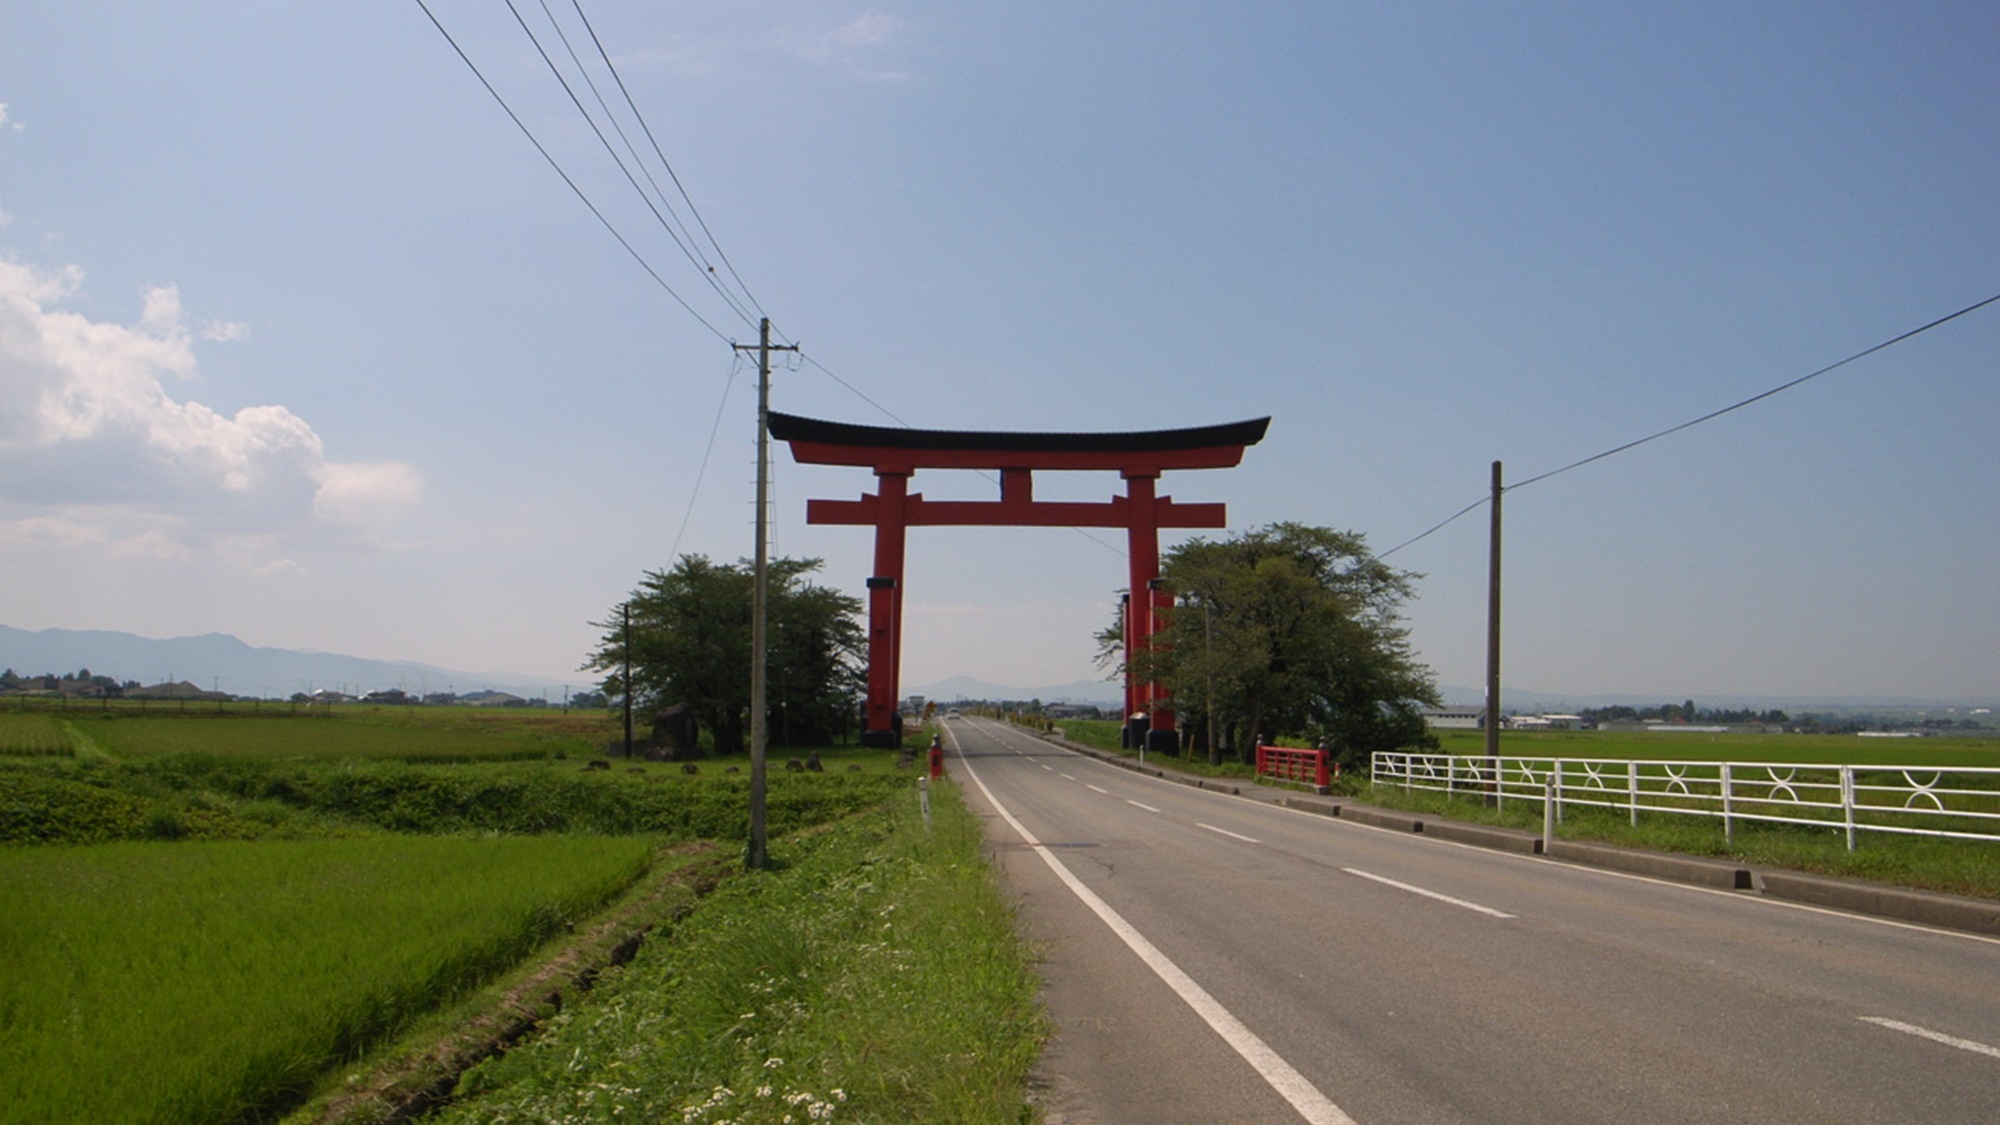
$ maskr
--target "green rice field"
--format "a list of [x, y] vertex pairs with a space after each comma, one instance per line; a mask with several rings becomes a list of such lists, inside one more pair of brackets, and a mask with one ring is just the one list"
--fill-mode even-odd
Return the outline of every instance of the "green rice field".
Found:
[[470, 838], [376, 838], [310, 841], [144, 844], [0, 848], [0, 1115], [0, 1122], [229, 1122], [302, 1093], [321, 1070], [346, 1060], [408, 1018], [508, 965], [632, 882], [648, 865], [650, 845], [643, 839], [602, 837]]
[[71, 737], [54, 715], [42, 712], [0, 712], [0, 756], [32, 757], [37, 756], [66, 756], [73, 752]]
[[[1501, 731], [1499, 741], [1501, 756], [1578, 759], [1719, 761], [1891, 766], [2000, 767], [2000, 736], [1955, 736], [1895, 739], [1826, 734], [1672, 732], [1599, 730], [1595, 731]], [[1484, 755], [1484, 732], [1473, 730], [1438, 730], [1442, 753]]]
[[386, 709], [331, 718], [319, 714], [226, 716], [129, 713], [79, 714], [72, 720], [77, 730], [107, 752], [123, 758], [188, 754], [222, 757], [318, 759], [386, 759], [410, 762], [525, 760], [560, 757], [589, 759], [598, 755], [610, 730], [602, 716], [570, 716], [549, 712], [499, 716], [442, 709]]
[[[0, 709], [0, 1124], [64, 1121], [208, 1123], [270, 1120], [325, 1091], [370, 1051], [505, 973], [527, 971], [660, 863], [664, 848], [709, 839], [734, 852], [747, 833], [748, 778], [741, 762], [703, 761], [694, 773], [673, 762], [597, 761], [614, 725], [601, 713], [411, 709], [183, 711], [115, 707]], [[774, 840], [876, 807], [909, 782], [883, 753], [825, 748], [826, 772], [788, 771], [774, 752], [766, 817]]]

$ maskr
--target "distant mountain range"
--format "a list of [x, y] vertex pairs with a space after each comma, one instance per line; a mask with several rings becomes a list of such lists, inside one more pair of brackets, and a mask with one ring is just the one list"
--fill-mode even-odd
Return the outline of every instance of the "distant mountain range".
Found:
[[[151, 684], [178, 680], [239, 696], [283, 698], [298, 692], [330, 689], [358, 695], [377, 690], [400, 689], [413, 694], [498, 690], [529, 698], [559, 698], [563, 686], [508, 672], [466, 672], [412, 662], [383, 661], [335, 654], [251, 646], [232, 635], [221, 633], [166, 639], [151, 639], [123, 632], [52, 629], [29, 632], [0, 624], [0, 668], [12, 668], [18, 675], [69, 674], [87, 668], [94, 674]], [[588, 686], [580, 672], [574, 686], [580, 690]]]
[[[1790, 711], [1879, 709], [1968, 709], [2000, 705], [2000, 699], [1944, 699], [1891, 695], [1816, 696], [1759, 694], [1704, 694], [1699, 692], [1562, 694], [1519, 689], [1502, 685], [1503, 710], [1526, 712], [1570, 711], [1620, 705], [1640, 707], [1682, 702], [1691, 698], [1700, 709], [1780, 709]], [[1483, 706], [1485, 689], [1443, 685], [1439, 688], [1447, 706]]]
[[[1561, 694], [1502, 686], [1503, 709], [1525, 712], [1564, 711], [1619, 705], [1640, 707], [1681, 702], [1692, 697], [1698, 707], [1730, 709], [1845, 710], [1872, 708], [1895, 709], [1932, 709], [1990, 707], [2000, 706], [2000, 699], [1952, 700], [1884, 695], [1858, 696], [1800, 696], [1744, 694], [1654, 693]], [[1031, 700], [1117, 707], [1123, 698], [1119, 683], [1108, 681], [1080, 681], [1062, 685], [1027, 687], [997, 684], [961, 675], [925, 685], [905, 687], [904, 695], [922, 695], [930, 699]], [[1484, 689], [1445, 685], [1439, 688], [1447, 706], [1478, 706], [1484, 703]]]
[[904, 686], [904, 696], [920, 695], [933, 700], [1000, 700], [1025, 701], [1038, 699], [1045, 703], [1071, 703], [1117, 708], [1122, 704], [1123, 691], [1118, 683], [1101, 680], [1076, 681], [1068, 684], [1038, 687], [1020, 687], [996, 684], [967, 676], [957, 676], [926, 685]]
[[[149, 684], [180, 680], [236, 695], [275, 698], [323, 688], [353, 694], [396, 688], [415, 694], [496, 690], [521, 696], [559, 699], [564, 685], [515, 672], [454, 670], [413, 662], [385, 661], [327, 653], [251, 646], [230, 634], [215, 633], [194, 637], [151, 639], [123, 632], [52, 629], [28, 631], [0, 625], [0, 665], [24, 676], [73, 673], [88, 668], [92, 673]], [[1561, 711], [1616, 705], [1646, 706], [1692, 699], [1702, 708], [1811, 710], [1818, 709], [1938, 709], [2000, 706], [2000, 699], [1948, 700], [1889, 695], [1795, 696], [1760, 694], [1642, 693], [1560, 694], [1503, 686], [1504, 708], [1518, 712]], [[1118, 707], [1123, 693], [1116, 682], [1095, 679], [1032, 687], [996, 684], [964, 675], [921, 685], [906, 685], [903, 693], [947, 701], [959, 699], [1030, 700]], [[1483, 689], [1444, 684], [1440, 689], [1447, 704], [1475, 707], [1483, 702]], [[571, 686], [580, 691], [590, 686], [581, 672]]]

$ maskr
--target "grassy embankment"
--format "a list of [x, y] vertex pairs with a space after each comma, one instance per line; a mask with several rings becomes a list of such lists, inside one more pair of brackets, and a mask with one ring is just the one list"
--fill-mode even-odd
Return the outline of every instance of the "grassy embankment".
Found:
[[[510, 715], [521, 723], [409, 712], [338, 719], [8, 714], [0, 736], [0, 956], [10, 968], [0, 985], [9, 1034], [0, 1046], [0, 1120], [264, 1120], [320, 1081], [483, 981], [549, 953], [614, 894], [676, 878], [664, 845], [707, 837], [739, 856], [747, 817], [746, 778], [711, 760], [697, 776], [659, 765], [584, 772], [568, 749], [604, 745], [593, 733], [549, 729], [575, 716]], [[772, 772], [769, 823], [781, 862], [813, 826], [883, 818], [884, 802], [910, 785], [882, 753], [823, 751], [830, 773]], [[822, 955], [861, 967], [862, 984], [895, 968], [871, 957], [860, 932], [819, 931]], [[1020, 1101], [1020, 1053], [1033, 1054], [1034, 1031], [1021, 1029], [982, 1082]], [[874, 1005], [849, 1014], [849, 1033], [897, 1038], [904, 1023]], [[962, 939], [981, 950], [1011, 948], [1003, 911], [998, 924], [963, 928]], [[975, 901], [987, 877], [975, 854], [946, 896]], [[808, 920], [831, 919], [846, 889], [830, 879], [812, 899]], [[683, 893], [632, 922], [662, 924], [690, 907]], [[919, 1075], [904, 1096], [912, 1107], [940, 1099], [938, 1084]], [[919, 881], [876, 895], [880, 908], [896, 914]], [[868, 1090], [871, 1075], [857, 1072], [843, 1089]]]
[[[1562, 838], [1720, 858], [1746, 864], [1881, 881], [1937, 891], [2000, 899], [2000, 843], [1861, 833], [1854, 852], [1847, 851], [1844, 832], [1834, 829], [1740, 822], [1727, 838], [1719, 818], [1644, 813], [1635, 827], [1623, 810], [1567, 808], [1557, 834]], [[1501, 738], [1502, 756], [1571, 759], [1719, 761], [1871, 766], [1890, 771], [1903, 767], [2000, 767], [2000, 739], [1984, 737], [1883, 740], [1836, 735], [1663, 733], [1641, 731], [1507, 732]], [[1360, 802], [1435, 816], [1541, 832], [1544, 814], [1539, 800], [1512, 800], [1493, 808], [1478, 794], [1451, 795], [1370, 785], [1366, 777], [1340, 778], [1339, 792]], [[1061, 723], [1071, 739], [1110, 752], [1136, 755], [1118, 749], [1118, 725], [1114, 720]], [[1484, 754], [1484, 735], [1476, 731], [1442, 731], [1442, 752], [1470, 757]], [[1217, 773], [1201, 760], [1191, 763], [1153, 754], [1150, 765], [1211, 776]], [[1229, 776], [1250, 777], [1250, 766], [1225, 764]]]

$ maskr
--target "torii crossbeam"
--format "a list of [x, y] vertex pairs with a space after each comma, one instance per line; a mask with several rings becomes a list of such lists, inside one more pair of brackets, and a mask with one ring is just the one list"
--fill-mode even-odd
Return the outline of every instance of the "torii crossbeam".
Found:
[[[1270, 418], [1177, 430], [1095, 433], [1054, 433], [924, 430], [851, 425], [771, 412], [768, 417], [770, 435], [789, 444], [794, 459], [801, 463], [870, 467], [878, 479], [878, 491], [855, 500], [808, 500], [807, 523], [876, 527], [874, 574], [868, 578], [869, 645], [864, 744], [891, 747], [896, 741], [895, 714], [899, 696], [905, 532], [911, 526], [1006, 526], [1123, 527], [1128, 531], [1130, 592], [1125, 621], [1126, 664], [1149, 647], [1173, 602], [1171, 594], [1158, 588], [1160, 528], [1223, 528], [1227, 522], [1222, 503], [1180, 504], [1156, 493], [1158, 477], [1168, 469], [1230, 468], [1240, 463], [1245, 448], [1263, 439]], [[1036, 501], [1031, 474], [1036, 470], [1116, 470], [1126, 482], [1126, 493], [1103, 502]], [[998, 472], [1001, 497], [996, 501], [932, 501], [908, 489], [917, 469], [972, 469]], [[1127, 672], [1124, 715], [1149, 717], [1148, 749], [1172, 749], [1175, 738], [1172, 704], [1162, 684], [1135, 682]]]

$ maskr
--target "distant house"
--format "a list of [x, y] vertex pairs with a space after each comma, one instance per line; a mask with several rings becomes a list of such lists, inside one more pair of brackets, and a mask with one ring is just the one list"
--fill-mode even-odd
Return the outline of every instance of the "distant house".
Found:
[[1485, 729], [1485, 707], [1475, 707], [1441, 708], [1426, 708], [1421, 711], [1422, 718], [1429, 729]]
[[225, 701], [234, 697], [222, 692], [205, 690], [187, 680], [140, 687], [127, 691], [124, 697], [136, 699], [195, 700], [202, 701]]

